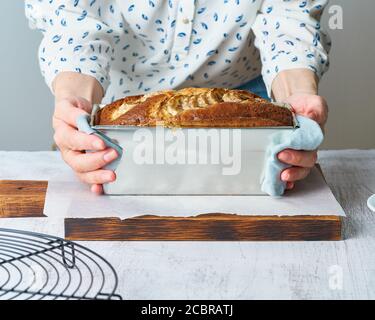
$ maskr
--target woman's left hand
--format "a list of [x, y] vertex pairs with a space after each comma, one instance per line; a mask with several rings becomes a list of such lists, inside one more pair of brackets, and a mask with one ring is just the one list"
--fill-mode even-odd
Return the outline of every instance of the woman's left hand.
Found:
[[[281, 180], [287, 182], [287, 189], [292, 189], [296, 181], [303, 179], [308, 175], [310, 171], [314, 166], [317, 160], [317, 151], [300, 151], [289, 149], [281, 151], [278, 155], [278, 159], [284, 163], [292, 165], [292, 167], [285, 169], [281, 174]], [[285, 102], [291, 105], [295, 113], [305, 116], [314, 120], [318, 123], [324, 131], [324, 126], [327, 120], [328, 114], [328, 108], [326, 100], [321, 96], [310, 94], [293, 94], [286, 99]]]

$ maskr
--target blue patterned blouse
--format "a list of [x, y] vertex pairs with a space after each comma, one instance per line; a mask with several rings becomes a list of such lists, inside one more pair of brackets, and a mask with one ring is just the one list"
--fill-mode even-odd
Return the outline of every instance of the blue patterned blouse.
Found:
[[49, 87], [57, 73], [65, 71], [74, 71], [94, 76], [106, 90], [105, 103], [129, 94], [186, 86], [236, 87], [262, 74], [268, 91], [276, 75], [283, 70], [295, 68], [307, 68], [312, 70], [320, 77], [328, 68], [329, 37], [321, 30], [320, 17], [328, 0], [141, 0], [25, 0], [26, 14], [32, 26], [42, 31], [44, 36], [39, 51], [40, 67]]

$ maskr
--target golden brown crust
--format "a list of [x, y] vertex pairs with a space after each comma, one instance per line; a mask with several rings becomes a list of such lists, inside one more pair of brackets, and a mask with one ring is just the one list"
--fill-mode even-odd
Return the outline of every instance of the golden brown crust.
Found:
[[278, 106], [249, 92], [242, 90], [234, 90], [219, 88], [187, 88], [179, 90], [167, 90], [145, 95], [131, 96], [118, 100], [104, 107], [97, 115], [95, 125], [147, 126], [163, 125], [167, 127], [254, 127], [287, 126], [293, 126], [293, 117], [291, 111], [287, 108]]

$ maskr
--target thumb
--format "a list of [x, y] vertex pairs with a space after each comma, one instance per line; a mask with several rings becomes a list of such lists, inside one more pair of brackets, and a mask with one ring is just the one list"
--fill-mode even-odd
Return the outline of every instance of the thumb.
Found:
[[294, 112], [301, 115], [305, 116], [317, 122], [321, 125], [324, 125], [327, 119], [328, 115], [328, 109], [326, 100], [320, 96], [316, 95], [293, 95], [284, 101], [291, 105]]
[[78, 97], [74, 97], [72, 103], [77, 107], [87, 112], [88, 113], [90, 113], [92, 109], [92, 103], [85, 99], [86, 98]]

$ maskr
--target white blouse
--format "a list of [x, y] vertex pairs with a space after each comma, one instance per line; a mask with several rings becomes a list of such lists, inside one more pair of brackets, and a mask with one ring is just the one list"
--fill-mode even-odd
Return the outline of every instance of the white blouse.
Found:
[[25, 10], [31, 26], [40, 29], [44, 35], [39, 52], [40, 67], [49, 87], [57, 73], [64, 71], [74, 71], [93, 76], [101, 83], [106, 92], [104, 103], [128, 95], [157, 90], [189, 86], [226, 87], [234, 88], [249, 81], [262, 74], [269, 94], [273, 80], [280, 71], [296, 68], [307, 68], [313, 70], [319, 78], [328, 68], [329, 37], [321, 30], [320, 17], [328, 0], [106, 0], [25, 0]]

